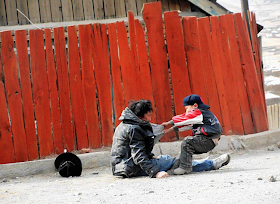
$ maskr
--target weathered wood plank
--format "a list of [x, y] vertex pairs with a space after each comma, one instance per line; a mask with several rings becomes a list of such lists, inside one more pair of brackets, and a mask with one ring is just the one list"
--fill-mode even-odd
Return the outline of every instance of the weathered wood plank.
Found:
[[94, 6], [92, 0], [83, 0], [84, 12], [85, 20], [90, 20], [95, 19], [94, 14]]
[[84, 102], [82, 90], [81, 68], [80, 61], [78, 43], [77, 35], [77, 31], [75, 26], [68, 26], [68, 49], [69, 71], [70, 85], [71, 101], [73, 118], [74, 130], [75, 135], [76, 133], [77, 143], [77, 149], [88, 148], [88, 141], [86, 125], [86, 119], [84, 109]]
[[30, 56], [31, 70], [33, 89], [32, 88], [33, 94], [33, 99], [35, 107], [35, 112], [37, 125], [39, 145], [40, 157], [44, 157], [49, 155], [53, 153], [54, 149], [52, 136], [51, 123], [50, 109], [49, 102], [49, 93], [47, 75], [46, 69], [46, 65], [45, 59], [44, 41], [43, 34], [43, 30], [29, 30], [30, 48]]
[[101, 132], [99, 126], [99, 122], [97, 109], [96, 92], [96, 84], [93, 69], [93, 63], [92, 56], [93, 58], [92, 47], [92, 40], [91, 40], [93, 36], [92, 25], [78, 25], [79, 35], [80, 53], [81, 57], [82, 75], [83, 94], [85, 102], [85, 109], [86, 113], [87, 125], [89, 145], [90, 148], [99, 148], [102, 146], [101, 141]]
[[18, 79], [17, 65], [17, 61], [16, 56], [14, 50], [14, 41], [12, 36], [11, 31], [6, 31], [1, 33], [1, 40], [2, 38], [1, 47], [1, 51], [3, 62], [3, 70], [5, 77], [5, 86], [7, 98], [9, 109], [11, 123], [13, 138], [14, 143], [15, 157], [16, 162], [23, 162], [28, 160], [28, 155], [26, 137], [24, 126], [23, 117], [23, 112], [21, 98], [21, 91]]
[[94, 6], [95, 19], [97, 20], [102, 19], [104, 19], [104, 11], [103, 4], [103, 0], [93, 0]]
[[35, 123], [33, 103], [32, 97], [30, 73], [29, 60], [28, 51], [27, 49], [28, 47], [26, 35], [26, 31], [24, 30], [16, 30], [15, 33], [16, 45], [18, 58], [18, 62], [20, 74], [21, 87], [22, 91], [22, 98], [24, 114], [24, 120], [26, 137], [28, 152], [28, 159], [31, 160], [38, 159], [39, 155], [37, 143], [37, 139], [35, 127]]
[[62, 16], [61, 1], [54, 0], [50, 0], [51, 7], [52, 21], [55, 22], [61, 22], [62, 20]]
[[52, 21], [51, 16], [51, 10], [50, 1], [48, 0], [40, 0], [39, 3], [40, 11], [41, 23], [50, 22]]
[[115, 1], [116, 17], [118, 18], [125, 17], [126, 15], [125, 3], [124, 1], [126, 0], [115, 0]]
[[143, 6], [144, 3], [146, 3], [146, 0], [136, 0], [137, 10], [137, 16], [142, 16], [142, 13], [141, 13]]
[[32, 23], [40, 23], [40, 12], [39, 7], [38, 0], [29, 0], [28, 2], [29, 18]]
[[161, 0], [162, 10], [163, 12], [171, 10], [169, 8], [169, 0]]
[[[28, 11], [27, 0], [17, 0], [17, 9], [21, 11], [23, 13], [28, 17]], [[30, 23], [28, 21], [22, 14], [18, 13], [17, 16], [18, 14], [18, 22], [21, 26], [22, 25]]]
[[135, 0], [125, 0], [126, 8], [126, 13], [129, 11], [133, 12], [133, 14], [137, 15], [136, 3]]
[[63, 19], [64, 23], [66, 21], [73, 21], [73, 15], [72, 4], [71, 0], [63, 0], [61, 1], [62, 5], [62, 11]]
[[[94, 15], [93, 17], [93, 10], [92, 1], [90, 1], [91, 5], [87, 5], [86, 2], [88, 1], [84, 0], [85, 1], [77, 0], [72, 0], [73, 12], [73, 17], [74, 15], [73, 20], [75, 21], [84, 20], [85, 18], [83, 6], [83, 2], [85, 7], [85, 9], [91, 9], [92, 13], [91, 16], [93, 20]], [[89, 8], [86, 7], [90, 6], [89, 7]]]
[[54, 151], [56, 154], [60, 154], [64, 152], [63, 145], [63, 140], [61, 122], [61, 113], [59, 103], [59, 99], [57, 83], [57, 76], [54, 57], [53, 43], [53, 39], [51, 31], [51, 29], [45, 29], [44, 34], [45, 34], [46, 56], [47, 69], [49, 90], [50, 97], [51, 115], [52, 125], [53, 135], [54, 147]]
[[73, 134], [73, 127], [71, 115], [70, 98], [69, 80], [68, 73], [67, 61], [66, 50], [65, 42], [64, 27], [60, 27], [58, 28], [54, 28], [54, 43], [55, 47], [56, 65], [58, 80], [59, 93], [61, 112], [61, 118], [62, 130], [64, 141], [64, 148], [68, 151], [73, 151], [75, 148]]
[[180, 11], [185, 12], [191, 12], [191, 5], [189, 1], [183, 0], [179, 0], [180, 7]]
[[6, 16], [5, 2], [4, 1], [0, 1], [0, 26], [4, 26], [8, 25], [7, 19]]
[[272, 128], [272, 120], [273, 122], [272, 117], [272, 106], [267, 106], [267, 114], [269, 126], [269, 130], [273, 129]]
[[7, 18], [8, 24], [9, 26], [13, 25], [17, 25], [18, 23], [17, 15], [16, 4], [16, 0], [8, 0], [10, 1], [5, 1], [6, 9]]
[[188, 1], [197, 6], [209, 14], [214, 16], [226, 14], [227, 12], [227, 11], [223, 9], [214, 3], [208, 0], [188, 0]]
[[111, 68], [112, 76], [113, 90], [113, 94], [115, 115], [114, 122], [115, 126], [116, 126], [120, 123], [119, 118], [120, 117], [123, 110], [126, 106], [125, 105], [123, 90], [122, 81], [121, 77], [120, 62], [118, 54], [118, 53], [117, 32], [115, 23], [112, 23], [108, 24], [108, 33], [109, 41]]
[[114, 1], [108, 0], [104, 0], [104, 4], [105, 18], [115, 18], [116, 14], [115, 9]]
[[[149, 46], [149, 52], [151, 68], [152, 76], [153, 89], [155, 104], [157, 108], [155, 112], [156, 114], [156, 119], [157, 123], [161, 123], [167, 121], [171, 119], [173, 115], [172, 110], [172, 104], [171, 93], [169, 83], [169, 75], [168, 70], [167, 55], [163, 32], [163, 22], [162, 17], [161, 2], [157, 2], [152, 4], [144, 4], [143, 14], [143, 18], [146, 24], [147, 30], [147, 34]], [[162, 141], [171, 141], [175, 139], [175, 135], [172, 134], [168, 134], [163, 137]]]
[[180, 10], [179, 0], [169, 0], [169, 7], [170, 11], [175, 10]]

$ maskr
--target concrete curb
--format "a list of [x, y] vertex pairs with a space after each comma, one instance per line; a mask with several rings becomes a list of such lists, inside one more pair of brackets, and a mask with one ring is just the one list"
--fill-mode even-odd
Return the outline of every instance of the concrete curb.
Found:
[[[277, 129], [254, 134], [238, 136], [222, 136], [220, 141], [218, 145], [212, 150], [210, 154], [218, 154], [225, 152], [232, 153], [243, 150], [254, 150], [270, 146], [276, 146], [278, 141], [280, 143], [280, 129]], [[55, 169], [54, 164], [55, 158], [47, 159], [7, 164], [0, 165], [0, 179], [7, 178], [12, 178], [25, 176], [46, 173], [55, 173]], [[105, 166], [110, 166], [110, 151], [103, 151], [99, 152], [96, 152], [76, 155], [82, 160], [83, 169], [88, 169], [100, 167]], [[167, 154], [171, 156], [177, 156], [180, 151], [180, 147], [181, 141], [176, 141], [174, 142], [159, 143], [155, 145], [153, 152], [156, 155]], [[205, 157], [204, 153], [203, 155], [197, 156], [194, 158], [201, 158]]]

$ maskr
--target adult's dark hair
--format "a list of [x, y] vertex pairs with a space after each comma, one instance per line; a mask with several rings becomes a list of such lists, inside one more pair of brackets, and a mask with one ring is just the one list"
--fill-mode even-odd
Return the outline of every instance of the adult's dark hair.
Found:
[[135, 102], [132, 102], [129, 106], [130, 110], [138, 117], [144, 117], [144, 113], [145, 114], [149, 112], [154, 110], [153, 109], [152, 106], [151, 101], [147, 100], [139, 100]]

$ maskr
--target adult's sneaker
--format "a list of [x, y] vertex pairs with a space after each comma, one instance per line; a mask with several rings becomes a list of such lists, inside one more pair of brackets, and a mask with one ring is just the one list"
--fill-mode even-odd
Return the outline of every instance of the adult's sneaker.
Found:
[[224, 154], [214, 159], [213, 160], [214, 167], [212, 168], [216, 170], [222, 167], [223, 166], [227, 165], [230, 161], [230, 155], [226, 153], [227, 154]]

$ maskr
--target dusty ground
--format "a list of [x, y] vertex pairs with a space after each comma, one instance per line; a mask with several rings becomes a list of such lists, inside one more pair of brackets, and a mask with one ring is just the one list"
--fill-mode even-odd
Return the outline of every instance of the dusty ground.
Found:
[[[279, 192], [280, 186], [280, 149], [273, 151], [269, 151], [265, 150], [253, 151], [240, 154], [232, 154], [229, 165], [215, 171], [203, 172], [180, 176], [174, 176], [163, 179], [153, 179], [145, 177], [130, 179], [124, 179], [112, 177], [109, 167], [97, 169], [90, 169], [84, 170], [81, 177], [69, 178], [64, 178], [57, 174], [47, 174], [30, 176], [13, 179], [5, 179], [0, 182], [0, 203], [5, 203], [95, 203], [175, 203], [255, 203], [280, 203], [280, 196]], [[271, 178], [273, 176], [276, 180]]]

